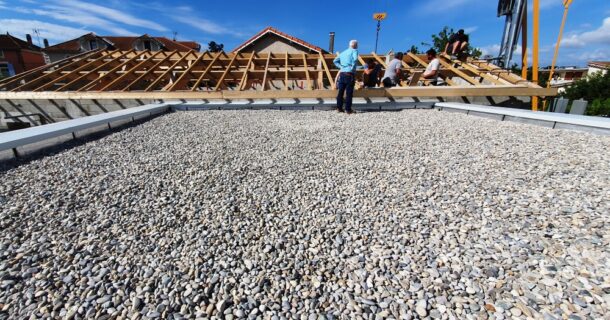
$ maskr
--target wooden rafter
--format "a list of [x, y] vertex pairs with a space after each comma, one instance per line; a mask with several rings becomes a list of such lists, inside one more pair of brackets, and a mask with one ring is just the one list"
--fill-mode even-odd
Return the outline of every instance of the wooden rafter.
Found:
[[214, 65], [218, 60], [220, 56], [224, 54], [224, 52], [222, 53], [217, 53], [216, 55], [197, 80], [191, 89], [191, 91], [196, 91], [202, 81], [206, 75], [207, 75]]
[[167, 69], [162, 75], [157, 77], [145, 90], [146, 91], [152, 91], [155, 86], [169, 74], [180, 64], [194, 51], [191, 50], [185, 54], [178, 60]]
[[[339, 74], [337, 67], [328, 63], [336, 57], [332, 54], [248, 53], [213, 53], [177, 52], [97, 51], [84, 54], [1, 81], [0, 91], [35, 91], [39, 94], [51, 89], [58, 93], [76, 90], [80, 93], [103, 92], [125, 93], [132, 90], [146, 90], [148, 94], [168, 92], [183, 92], [185, 96], [210, 96], [210, 90], [221, 96], [243, 96], [314, 97], [319, 94], [326, 95], [337, 87], [333, 77]], [[474, 61], [462, 62], [454, 61], [440, 54], [442, 77], [455, 77], [444, 81], [453, 89], [472, 94], [461, 88], [473, 88], [492, 93], [517, 91], [525, 89], [541, 89], [536, 85], [485, 61]], [[402, 61], [401, 69], [416, 79], [428, 65], [426, 56], [408, 53]], [[359, 56], [359, 64], [364, 64], [371, 59], [378, 61], [381, 66], [387, 68], [383, 58], [373, 53]], [[417, 82], [412, 80], [408, 87], [403, 83], [396, 90], [409, 89], [408, 94], [437, 91], [415, 91]], [[522, 95], [527, 96], [533, 92], [542, 95], [548, 91], [523, 91]], [[362, 76], [363, 70], [357, 70], [357, 79]], [[488, 89], [488, 85], [498, 86], [494, 90]], [[198, 92], [203, 86], [207, 88], [206, 92]], [[455, 94], [440, 90], [443, 94], [450, 95]], [[456, 81], [460, 77], [464, 82]], [[425, 83], [430, 81], [419, 79]]]
[[98, 91], [104, 91], [111, 90], [115, 85], [129, 76], [135, 72], [135, 71], [140, 70], [143, 65], [148, 64], [157, 56], [161, 53], [163, 52], [161, 51], [157, 51], [146, 59], [142, 61], [138, 64], [125, 72], [114, 80], [109, 83], [101, 89]]
[[266, 63], [265, 65], [263, 78], [262, 85], [262, 91], [265, 91], [266, 89], [267, 79], [269, 66], [272, 53], [268, 53]]
[[244, 90], [245, 87], [247, 82], [248, 74], [250, 70], [250, 68], [253, 62], [253, 58], [256, 56], [256, 52], [252, 52], [249, 59], [240, 82], [239, 86], [239, 90]]
[[161, 65], [170, 59], [173, 55], [177, 53], [177, 51], [172, 51], [171, 53], [167, 55], [161, 60], [147, 70], [127, 85], [122, 91], [128, 91], [129, 89], [147, 76], [154, 71]]
[[336, 83], [332, 77], [329, 69], [324, 56], [320, 53], [319, 54], [322, 64], [323, 68], [330, 83], [332, 89], [335, 90], [336, 88]]
[[116, 57], [97, 66], [81, 75], [79, 75], [81, 70], [84, 70], [93, 65], [103, 60], [97, 59], [75, 70], [71, 73], [66, 74], [58, 78], [53, 82], [50, 82], [34, 90], [35, 91], [42, 91], [61, 81], [70, 77], [71, 76], [77, 76], [75, 78], [59, 88], [60, 90], [55, 91], [62, 91], [66, 90], [70, 88], [70, 86], [87, 77], [91, 74], [95, 74], [97, 71], [101, 70], [105, 67], [116, 61], [120, 61], [120, 59], [126, 56], [130, 53], [134, 52], [134, 50], [130, 50], [123, 53]]
[[[146, 51], [136, 54], [132, 57], [128, 59], [116, 66], [112, 69], [98, 78], [83, 86], [76, 91], [83, 91], [87, 90], [92, 89], [98, 84], [104, 85], [103, 80], [108, 78], [117, 72], [121, 69], [128, 64], [150, 52], [151, 51], [147, 50]], [[60, 90], [55, 90], [58, 91]]]

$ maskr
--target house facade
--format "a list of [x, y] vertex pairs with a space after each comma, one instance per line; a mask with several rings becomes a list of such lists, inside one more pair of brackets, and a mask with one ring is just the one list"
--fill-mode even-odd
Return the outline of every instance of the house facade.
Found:
[[11, 76], [45, 65], [45, 61], [40, 48], [32, 43], [32, 39], [30, 35], [26, 35], [27, 41], [20, 39], [9, 34], [0, 35], [0, 78]]
[[599, 72], [601, 72], [605, 75], [610, 69], [610, 61], [593, 61], [588, 63], [588, 73], [591, 74]]
[[282, 32], [272, 27], [267, 27], [237, 47], [232, 51], [233, 53], [244, 52], [251, 52], [266, 53], [270, 52], [275, 53], [305, 53], [309, 54], [314, 53], [320, 53], [325, 54], [329, 52], [319, 47], [305, 41]]
[[93, 50], [101, 49], [118, 50], [126, 51], [130, 50], [145, 51], [143, 50], [158, 51], [182, 51], [184, 52], [192, 50], [199, 52], [202, 47], [197, 42], [189, 41], [176, 41], [163, 37], [154, 37], [146, 34], [139, 37], [99, 36], [93, 33], [89, 33], [80, 37], [61, 43], [52, 46], [48, 46], [43, 49], [47, 63], [58, 61], [74, 55]]

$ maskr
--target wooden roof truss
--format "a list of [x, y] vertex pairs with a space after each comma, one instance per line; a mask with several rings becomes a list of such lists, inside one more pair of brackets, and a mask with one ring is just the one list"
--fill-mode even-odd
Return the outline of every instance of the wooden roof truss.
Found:
[[[206, 93], [222, 91], [243, 92], [334, 90], [339, 71], [333, 63], [334, 54], [262, 53], [188, 52], [116, 51], [98, 50], [76, 56], [5, 79], [0, 80], [0, 92], [151, 92], [195, 92]], [[453, 61], [447, 55], [441, 55], [441, 77], [446, 85], [445, 90], [455, 87], [471, 88], [495, 86], [544, 89], [481, 59], [467, 62]], [[428, 62], [425, 56], [410, 53], [404, 56], [402, 65], [405, 78], [398, 87], [408, 89], [415, 85], [408, 83], [407, 77], [422, 74]], [[386, 69], [385, 59], [373, 53], [359, 56], [361, 64], [373, 58]], [[363, 79], [363, 70], [357, 70], [356, 79]], [[430, 86], [430, 81], [420, 81], [417, 86]], [[525, 91], [524, 96], [533, 95]]]

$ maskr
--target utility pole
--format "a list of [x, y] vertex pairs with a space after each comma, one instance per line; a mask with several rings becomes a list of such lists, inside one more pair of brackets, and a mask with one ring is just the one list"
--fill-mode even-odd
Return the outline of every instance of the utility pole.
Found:
[[379, 36], [379, 32], [381, 28], [381, 21], [385, 19], [387, 17], [387, 13], [383, 12], [385, 13], [374, 13], [373, 15], [373, 19], [377, 21], [376, 34], [375, 51], [373, 52], [377, 53]]

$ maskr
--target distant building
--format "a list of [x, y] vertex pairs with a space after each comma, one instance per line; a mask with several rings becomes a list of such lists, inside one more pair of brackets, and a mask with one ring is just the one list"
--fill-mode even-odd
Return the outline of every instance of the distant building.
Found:
[[593, 61], [588, 63], [588, 73], [591, 74], [598, 72], [602, 72], [603, 74], [607, 73], [610, 68], [610, 61]]
[[45, 61], [40, 48], [32, 43], [32, 39], [30, 35], [26, 35], [27, 41], [22, 40], [7, 33], [6, 35], [0, 35], [0, 78], [11, 76], [45, 65]]
[[[551, 87], [558, 88], [560, 92], [564, 91], [566, 86], [567, 87], [575, 81], [587, 77], [588, 68], [580, 68], [573, 66], [570, 67], [556, 67], [553, 74], [553, 79], [550, 79]], [[545, 69], [541, 69], [539, 72], [541, 77], [548, 77], [550, 72], [550, 68]]]
[[125, 51], [133, 49], [139, 51], [147, 50], [156, 51], [173, 51], [175, 50], [183, 52], [193, 50], [198, 52], [202, 48], [199, 43], [191, 41], [176, 41], [163, 37], [153, 37], [146, 34], [136, 37], [99, 36], [93, 33], [89, 33], [80, 37], [42, 49], [48, 64], [87, 51], [100, 49], [119, 50]]
[[289, 35], [271, 27], [268, 27], [263, 30], [233, 50], [234, 53], [243, 52], [249, 52], [266, 53], [270, 52], [277, 53], [328, 53], [327, 51], [319, 47], [297, 38]]

